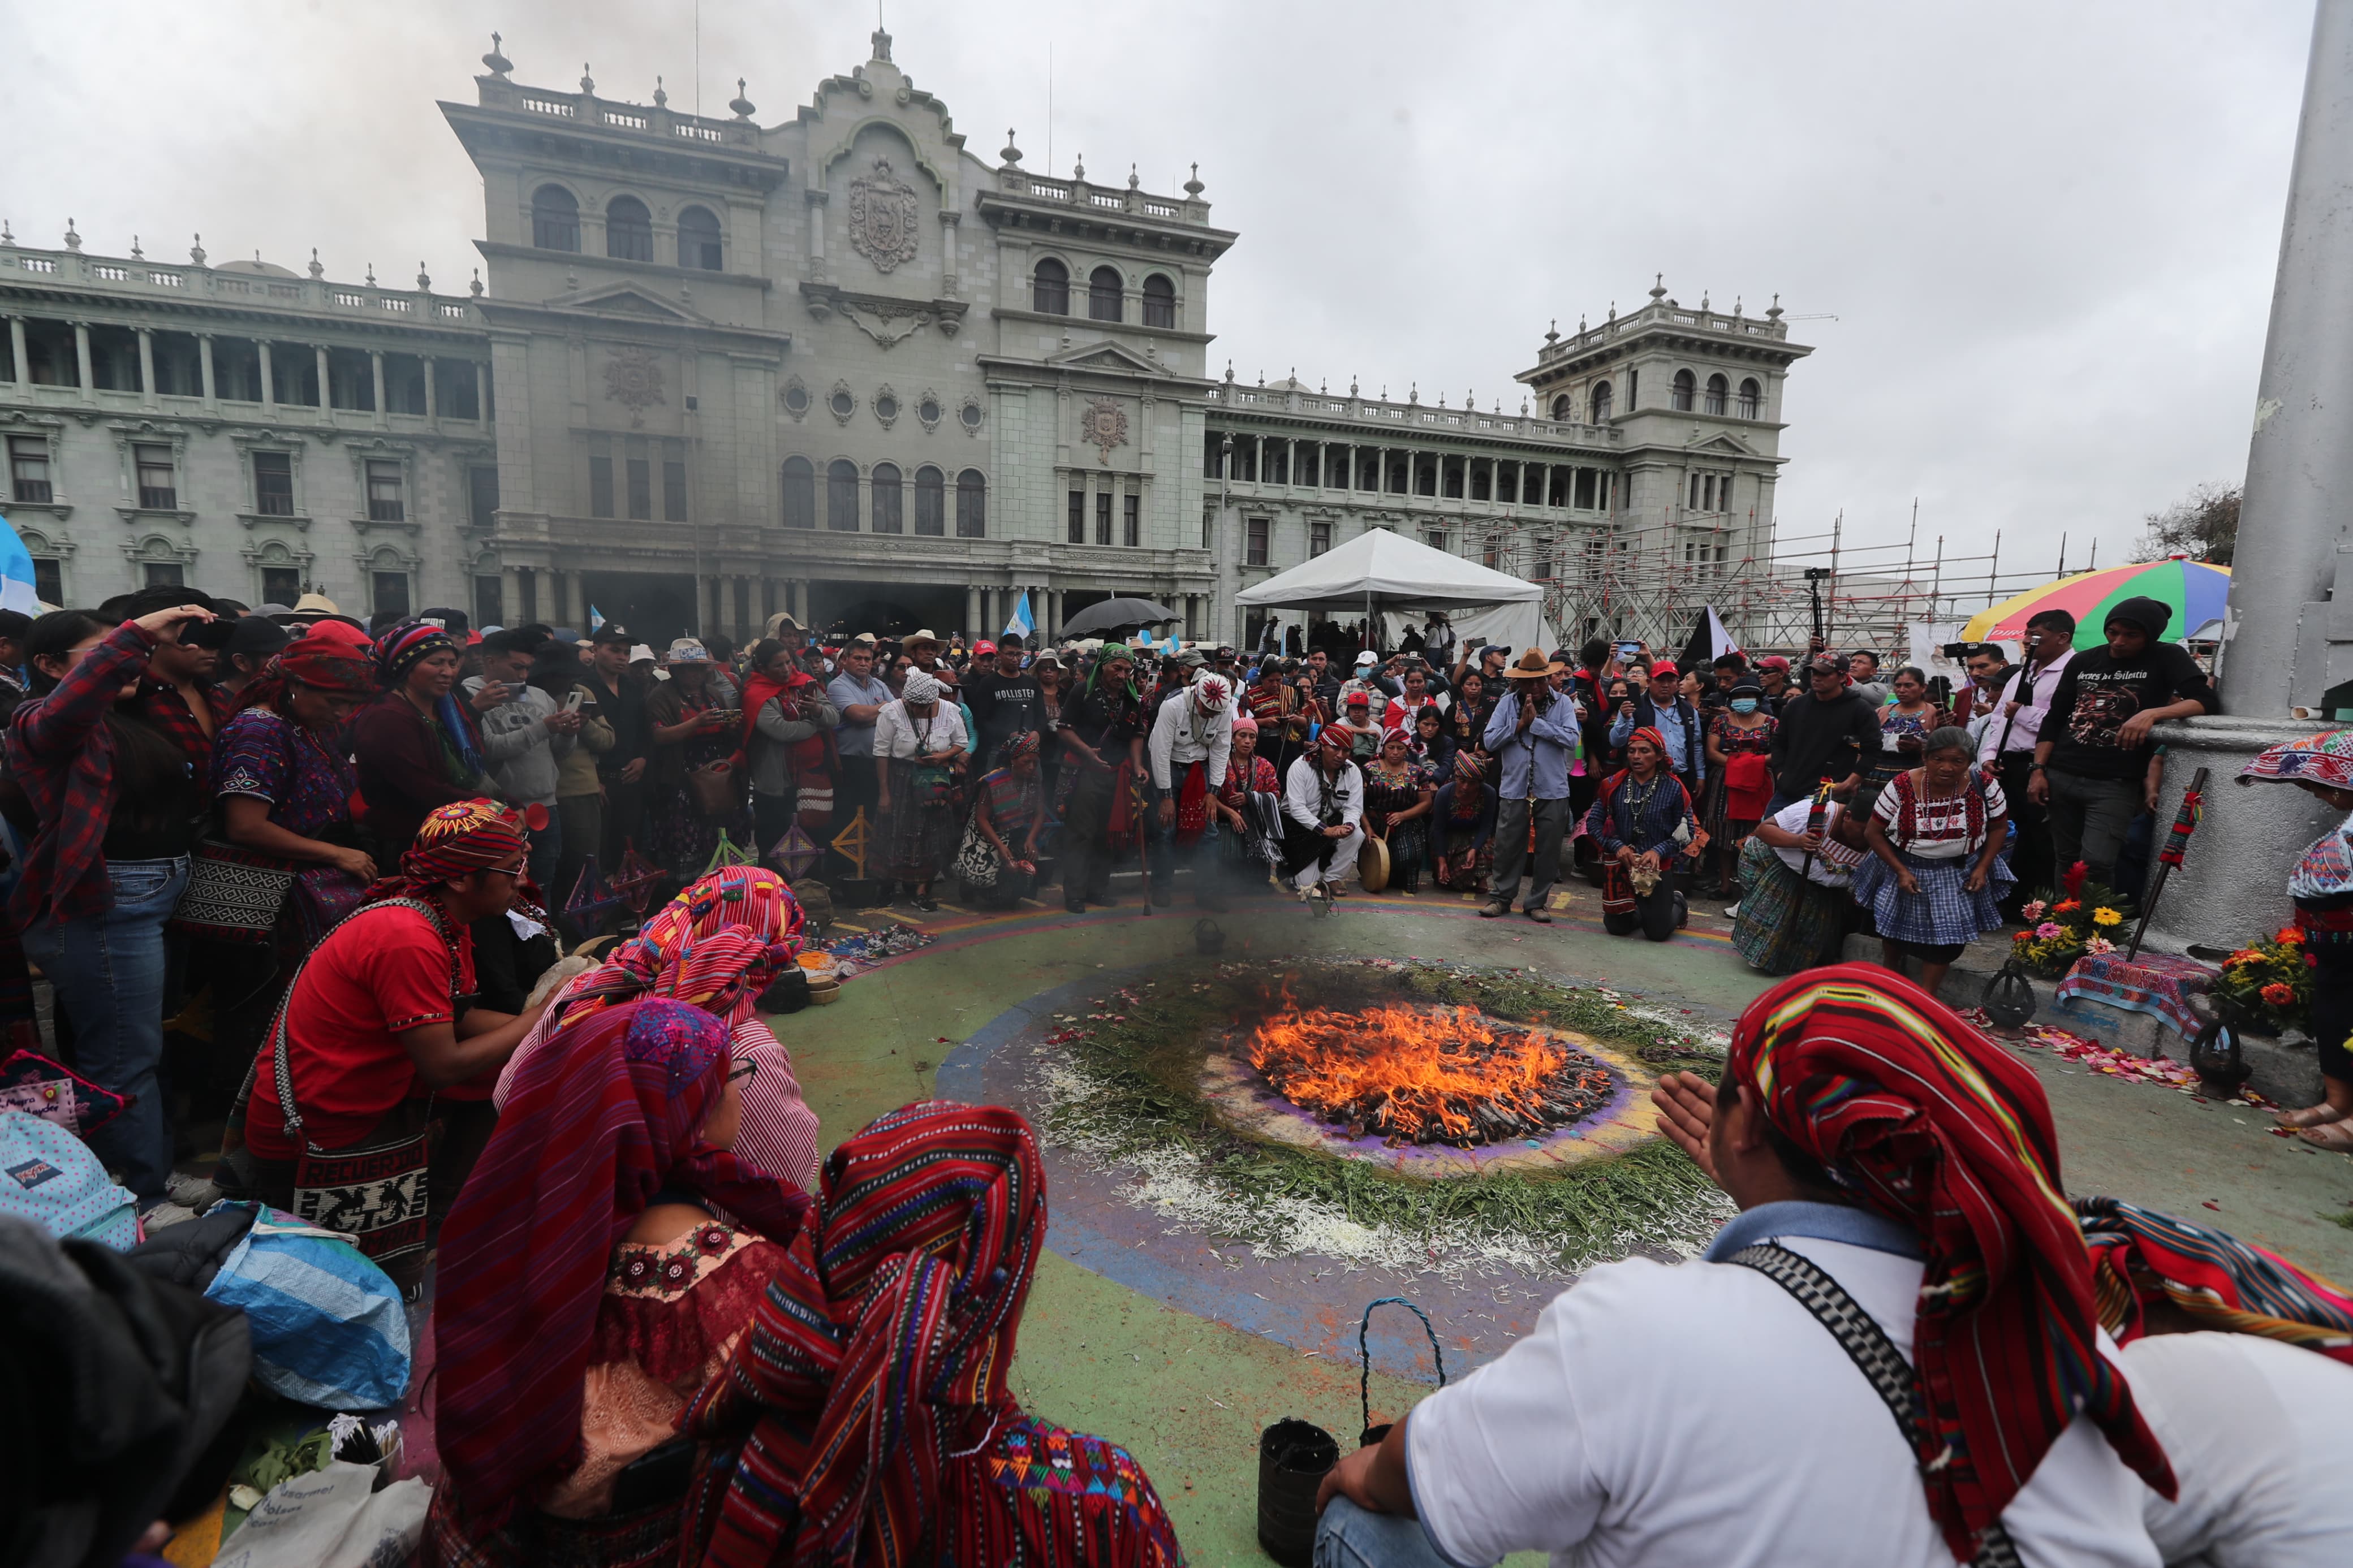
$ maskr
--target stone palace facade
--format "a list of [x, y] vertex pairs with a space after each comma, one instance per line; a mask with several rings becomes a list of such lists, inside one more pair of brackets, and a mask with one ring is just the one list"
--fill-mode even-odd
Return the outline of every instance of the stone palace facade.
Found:
[[61, 250], [26, 247], [1, 228], [0, 504], [34, 554], [43, 598], [83, 605], [144, 583], [184, 582], [256, 605], [320, 590], [352, 614], [462, 605], [481, 622], [585, 624], [591, 605], [657, 639], [693, 626], [742, 637], [779, 608], [820, 625], [994, 632], [1024, 590], [1046, 630], [1100, 596], [1141, 594], [1181, 609], [1187, 636], [1240, 639], [1233, 594], [1367, 528], [1385, 525], [1519, 575], [1550, 581], [1567, 633], [1617, 625], [1599, 583], [1610, 551], [1657, 549], [1701, 573], [1761, 547], [1769, 531], [1785, 373], [1803, 354], [1779, 319], [1683, 308], [1667, 297], [1568, 337], [1546, 332], [1516, 412], [1237, 380], [1208, 369], [1210, 273], [1237, 234], [1213, 226], [1198, 176], [1178, 195], [1029, 172], [1010, 139], [994, 164], [969, 152], [943, 104], [911, 82], [878, 31], [871, 58], [773, 127], [740, 92], [724, 120], [598, 97], [521, 85], [494, 46], [471, 102], [439, 105], [484, 180], [483, 263], [467, 290], [332, 279], [255, 260], [100, 258], [68, 227]]

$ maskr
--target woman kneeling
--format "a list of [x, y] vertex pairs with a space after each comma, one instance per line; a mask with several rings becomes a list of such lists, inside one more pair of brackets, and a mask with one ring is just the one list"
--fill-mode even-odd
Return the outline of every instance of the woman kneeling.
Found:
[[1854, 898], [1872, 912], [1883, 942], [1884, 964], [1896, 969], [1900, 952], [1907, 951], [1922, 962], [1922, 986], [1934, 996], [1950, 965], [1978, 934], [2002, 928], [1997, 900], [2015, 880], [2000, 855], [2008, 837], [2007, 802], [1999, 783], [1978, 779], [1973, 767], [1975, 745], [1966, 730], [1948, 726], [1927, 736], [1920, 766], [1896, 774], [1879, 795], [1864, 834], [1873, 855], [1853, 872]]
[[1634, 730], [1626, 745], [1627, 769], [1605, 780], [1587, 818], [1587, 832], [1595, 839], [1605, 866], [1603, 901], [1605, 928], [1610, 934], [1630, 935], [1639, 929], [1649, 941], [1664, 942], [1688, 919], [1684, 896], [1673, 887], [1672, 863], [1688, 845], [1694, 854], [1705, 842], [1695, 822], [1690, 795], [1679, 779], [1664, 767], [1665, 742], [1659, 730], [1646, 726]]

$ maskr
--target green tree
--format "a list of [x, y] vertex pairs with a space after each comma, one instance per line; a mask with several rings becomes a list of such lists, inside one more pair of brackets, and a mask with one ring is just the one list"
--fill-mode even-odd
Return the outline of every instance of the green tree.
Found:
[[2227, 566], [2232, 563], [2242, 498], [2241, 488], [2209, 482], [2196, 487], [2187, 497], [2160, 511], [2146, 515], [2147, 530], [2137, 547], [2138, 559], [2158, 559], [2180, 551], [2200, 561]]

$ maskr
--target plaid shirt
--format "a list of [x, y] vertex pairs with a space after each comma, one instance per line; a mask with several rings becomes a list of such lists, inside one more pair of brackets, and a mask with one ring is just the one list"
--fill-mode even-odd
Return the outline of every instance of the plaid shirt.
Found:
[[132, 622], [125, 622], [83, 656], [49, 694], [23, 701], [12, 715], [5, 743], [8, 769], [33, 805], [41, 826], [26, 853], [22, 875], [11, 897], [8, 912], [14, 930], [23, 931], [42, 918], [67, 920], [101, 914], [111, 909], [112, 898], [102, 846], [111, 817], [115, 791], [113, 742], [102, 721], [122, 688], [143, 671], [156, 640]]
[[213, 742], [234, 711], [233, 702], [223, 686], [209, 685], [201, 689], [210, 712], [211, 731], [208, 734], [177, 687], [152, 678], [141, 681], [137, 711], [184, 752], [199, 778], [209, 777]]

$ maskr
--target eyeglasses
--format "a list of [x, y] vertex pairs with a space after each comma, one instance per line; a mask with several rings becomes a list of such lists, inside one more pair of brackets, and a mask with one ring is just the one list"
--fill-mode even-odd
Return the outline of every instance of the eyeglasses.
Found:
[[746, 1085], [756, 1077], [759, 1064], [757, 1058], [746, 1055], [733, 1061], [727, 1075], [728, 1081]]

